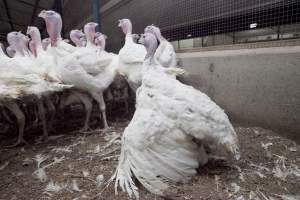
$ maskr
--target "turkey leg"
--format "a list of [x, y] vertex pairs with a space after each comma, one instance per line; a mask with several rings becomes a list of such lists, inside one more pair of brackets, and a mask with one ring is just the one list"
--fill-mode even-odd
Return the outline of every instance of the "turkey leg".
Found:
[[15, 147], [22, 144], [29, 144], [25, 141], [24, 136], [25, 118], [25, 116], [21, 110], [18, 105], [15, 101], [10, 101], [12, 102], [9, 102], [5, 105], [16, 117], [19, 129], [19, 133], [17, 142], [14, 144], [7, 147]]

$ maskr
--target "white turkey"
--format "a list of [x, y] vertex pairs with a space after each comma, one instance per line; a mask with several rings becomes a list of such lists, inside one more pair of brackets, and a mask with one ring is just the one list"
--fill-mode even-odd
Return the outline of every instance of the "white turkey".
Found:
[[[123, 75], [117, 73], [115, 77], [113, 82], [111, 83], [109, 88], [106, 90], [107, 98], [108, 99], [112, 100], [115, 104], [123, 103], [125, 107], [124, 112], [125, 110], [124, 115], [128, 114], [129, 109], [128, 109], [129, 89], [128, 83]], [[108, 56], [112, 55], [116, 56], [116, 55], [106, 52], [105, 49], [107, 36], [101, 33], [97, 32], [96, 35], [95, 39], [95, 43], [99, 48], [99, 55], [102, 56]]]
[[[83, 128], [79, 131], [81, 132], [85, 132], [89, 130], [90, 130], [89, 125], [90, 118], [92, 111], [93, 104], [91, 97], [85, 92], [81, 90], [75, 89], [77, 90], [73, 89], [67, 93], [63, 94], [60, 104], [60, 109], [63, 110], [65, 106], [70, 105], [76, 103], [82, 103], [84, 107], [86, 114], [86, 116]], [[86, 46], [86, 38], [83, 32], [79, 30], [72, 30], [70, 33], [70, 38], [73, 43], [79, 48], [82, 48]]]
[[[32, 26], [28, 26], [27, 30], [27, 34], [31, 37], [29, 44], [30, 49], [34, 57], [33, 60], [36, 66], [40, 68], [42, 74], [44, 74], [45, 78], [49, 79], [49, 81], [54, 81], [60, 83], [61, 81], [59, 77], [59, 73], [53, 56], [43, 49], [41, 37], [40, 32], [37, 27]], [[51, 98], [54, 94], [49, 91], [43, 94], [37, 101], [38, 110], [38, 114], [43, 126], [44, 139], [47, 140], [48, 136], [48, 128], [53, 129], [52, 125], [54, 120], [56, 109], [54, 104]], [[47, 127], [46, 111], [46, 107], [50, 117]]]
[[163, 37], [159, 28], [153, 25], [145, 27], [145, 31], [146, 33], [148, 32], [154, 34], [159, 42], [159, 45], [155, 53], [154, 57], [160, 65], [167, 68], [171, 67], [175, 67], [177, 66], [176, 53], [175, 53], [173, 45], [169, 42]]
[[[105, 128], [108, 128], [106, 117], [106, 108], [103, 96], [103, 91], [108, 88], [108, 87], [113, 80], [118, 66], [118, 57], [111, 55], [102, 56], [97, 54], [97, 46], [94, 44], [96, 23], [89, 23], [85, 25], [84, 30], [87, 40], [87, 47], [78, 49], [74, 46], [75, 50], [71, 53], [65, 56], [61, 54], [56, 54], [56, 59], [61, 71], [63, 81], [73, 85], [77, 88], [89, 92], [94, 99], [98, 102], [101, 112], [101, 114]], [[61, 38], [60, 35], [62, 24], [61, 16], [57, 13], [53, 11], [42, 11], [39, 16], [44, 18], [46, 22], [47, 30], [51, 39], [53, 48], [55, 52], [62, 51], [58, 48], [61, 42], [57, 37]]]
[[[71, 79], [75, 76], [68, 78], [67, 72], [73, 73], [73, 70], [68, 71], [68, 70], [61, 67], [63, 65], [62, 62], [67, 58], [72, 60], [73, 59], [69, 56], [73, 53], [78, 50], [77, 48], [72, 46], [73, 45], [68, 44], [61, 38], [62, 22], [60, 15], [54, 11], [48, 10], [42, 10], [38, 16], [44, 19], [46, 23], [46, 26], [49, 37], [42, 41], [45, 45], [44, 49], [47, 49], [47, 52], [51, 54], [54, 58], [55, 64], [58, 68], [59, 73], [60, 77], [64, 82], [74, 84], [74, 83]], [[67, 105], [77, 102], [81, 102], [84, 104], [86, 112], [86, 118], [84, 126], [80, 131], [87, 131], [89, 128], [88, 123], [89, 125], [89, 120], [92, 110], [92, 103], [89, 96], [79, 91], [72, 90], [70, 93], [64, 93], [61, 99], [60, 105], [60, 109], [63, 109]], [[81, 81], [80, 76], [79, 76], [74, 80]], [[87, 74], [84, 71], [83, 75]]]
[[[13, 58], [5, 57], [7, 58], [2, 59], [3, 63], [1, 63], [0, 72], [0, 76], [1, 84], [8, 88], [11, 88], [8, 93], [12, 103], [15, 99], [22, 98], [28, 96], [35, 96], [38, 102], [39, 110], [43, 110], [42, 101], [42, 97], [50, 92], [59, 91], [63, 90], [66, 86], [56, 82], [50, 82], [44, 78], [49, 77], [37, 64], [31, 55], [31, 53], [26, 51], [28, 50], [26, 45], [28, 40], [22, 33], [16, 32], [12, 32], [7, 35], [7, 40], [9, 44], [16, 53]], [[19, 138], [15, 146], [25, 142], [23, 135], [23, 131], [19, 131]], [[24, 127], [25, 120], [21, 120], [22, 122], [20, 127]], [[19, 91], [16, 95], [12, 96], [11, 93], [15, 94], [15, 90]], [[44, 137], [47, 138], [47, 132], [44, 132]], [[16, 108], [16, 106], [13, 107]]]
[[134, 42], [134, 38], [132, 32], [132, 24], [130, 20], [128, 19], [121, 19], [123, 20], [119, 20], [119, 24], [118, 26], [122, 28], [122, 30], [125, 35], [125, 42], [124, 46], [120, 49], [119, 54], [119, 69], [120, 73], [126, 77], [129, 84], [131, 88], [135, 91], [137, 90], [141, 83], [141, 70], [146, 53], [146, 49], [143, 45], [137, 44]]
[[86, 47], [87, 43], [85, 34], [80, 30], [72, 30], [70, 33], [70, 38], [73, 43], [78, 47]]
[[62, 21], [61, 16], [57, 17], [59, 14], [54, 11], [48, 10], [42, 10], [39, 14], [38, 16], [44, 19], [46, 24], [46, 28], [50, 39], [50, 47], [56, 47], [47, 49], [48, 51], [52, 53], [56, 60], [56, 62], [59, 57], [62, 57], [68, 55], [73, 52], [76, 51], [76, 47], [73, 46], [64, 41], [61, 36], [62, 25]]
[[141, 41], [147, 49], [147, 54], [143, 65], [142, 74], [142, 84], [137, 93], [137, 98], [136, 109], [133, 118], [123, 133], [121, 153], [115, 175], [115, 190], [119, 186], [131, 196], [138, 198], [138, 189], [134, 181], [134, 177], [150, 192], [163, 196], [165, 191], [175, 183], [179, 182], [184, 183], [190, 180], [194, 176], [199, 165], [207, 163], [207, 155], [202, 146], [194, 141], [197, 140], [204, 144], [208, 141], [223, 147], [237, 159], [239, 159], [239, 155], [238, 138], [227, 116], [222, 109], [218, 106], [206, 95], [190, 86], [185, 85], [174, 79], [174, 75], [166, 72], [172, 72], [158, 64], [154, 56], [158, 45], [156, 37], [150, 33], [145, 33], [142, 37]]
[[44, 50], [42, 46], [42, 42], [40, 32], [38, 28], [33, 26], [28, 26], [27, 30], [27, 34], [29, 35], [31, 39], [29, 42], [29, 46], [34, 58], [33, 60], [38, 67], [41, 71], [41, 73], [47, 74], [48, 78], [55, 80], [57, 82], [61, 82], [60, 77], [59, 71], [56, 65], [54, 57], [50, 52]]
[[[25, 117], [24, 113], [22, 111], [19, 106], [17, 102], [17, 99], [20, 94], [18, 93], [20, 92], [17, 87], [6, 85], [6, 83], [2, 81], [4, 80], [0, 80], [0, 105], [4, 106], [13, 113], [13, 114], [16, 118], [18, 126], [18, 138], [16, 142], [16, 143], [11, 146], [12, 147], [16, 146], [20, 144], [27, 143], [24, 138]], [[4, 53], [2, 48], [0, 48], [0, 69], [1, 71], [1, 67], [9, 61], [9, 58]]]

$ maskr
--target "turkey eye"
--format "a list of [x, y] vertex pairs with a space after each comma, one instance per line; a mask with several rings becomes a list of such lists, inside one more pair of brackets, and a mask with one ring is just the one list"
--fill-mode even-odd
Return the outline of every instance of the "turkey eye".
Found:
[[155, 96], [152, 94], [146, 94], [151, 98], [153, 98]]

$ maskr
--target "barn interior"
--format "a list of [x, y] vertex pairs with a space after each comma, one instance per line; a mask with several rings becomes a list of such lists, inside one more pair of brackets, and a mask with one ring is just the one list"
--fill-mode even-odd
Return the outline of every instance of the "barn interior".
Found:
[[[118, 199], [123, 200], [137, 197], [121, 190], [115, 195], [115, 178], [127, 137], [134, 129], [134, 125], [143, 115], [138, 114], [151, 112], [141, 109], [145, 102], [140, 94], [149, 89], [142, 79], [136, 88], [126, 70], [118, 69], [112, 77], [109, 70], [104, 72], [95, 83], [99, 85], [100, 97], [90, 87], [91, 79], [83, 80], [81, 71], [77, 74], [68, 73], [55, 77], [47, 69], [52, 64], [72, 62], [72, 67], [77, 66], [79, 61], [59, 62], [65, 54], [60, 54], [54, 61], [45, 56], [37, 62], [37, 66], [43, 65], [47, 73], [36, 79], [29, 81], [30, 76], [13, 73], [18, 64], [38, 57], [27, 43], [29, 55], [23, 55], [20, 63], [16, 50], [11, 57], [8, 50], [11, 45], [8, 35], [13, 32], [19, 32], [33, 41], [33, 37], [29, 33], [28, 27], [36, 27], [43, 39], [50, 38], [48, 46], [43, 51], [53, 53], [56, 46], [45, 18], [41, 17], [45, 11], [53, 11], [61, 17], [62, 25], [59, 41], [65, 42], [64, 49], [81, 48], [90, 48], [85, 28], [88, 23], [97, 23], [95, 29], [101, 51], [108, 52], [108, 56], [100, 62], [104, 63], [120, 57], [126, 43], [124, 32], [118, 25], [121, 19], [130, 19], [132, 27], [138, 38], [136, 44], [143, 46], [139, 42], [147, 26], [159, 27], [164, 40], [157, 39], [159, 45], [166, 40], [176, 56], [176, 68], [185, 71], [177, 76], [178, 83], [205, 95], [223, 111], [232, 125], [237, 136], [241, 158], [237, 160], [227, 155], [221, 147], [203, 144], [209, 160], [206, 164], [195, 169], [197, 173], [187, 182], [173, 184], [161, 194], [153, 192], [136, 176], [133, 181], [138, 189], [140, 199], [209, 200], [229, 199], [240, 200], [300, 200], [300, 92], [300, 2], [296, 0], [215, 0], [211, 1], [201, 0], [90, 0], [86, 1], [74, 0], [0, 0], [0, 39], [2, 51], [0, 53], [0, 177], [0, 199], [56, 199], [60, 200], [99, 199]], [[161, 121], [154, 115], [144, 122], [143, 129], [147, 133], [167, 122], [167, 118]], [[34, 89], [28, 87], [40, 79], [50, 85], [45, 94], [36, 94]], [[74, 42], [71, 35], [73, 29], [85, 34], [84, 44]], [[83, 56], [79, 63], [89, 63], [95, 56], [87, 57], [90, 52], [78, 51], [77, 56]], [[153, 171], [161, 165], [168, 165], [157, 157], [149, 165], [153, 164]], [[161, 109], [153, 108], [157, 115], [164, 112], [164, 108], [172, 104], [171, 100], [164, 103]], [[161, 138], [156, 138], [141, 145], [160, 144]], [[179, 96], [187, 101], [193, 97], [186, 88], [186, 95]], [[207, 106], [200, 99], [193, 104], [203, 108]], [[202, 120], [194, 122], [196, 128], [204, 125]], [[168, 85], [162, 78], [158, 85]], [[174, 130], [181, 130], [178, 124], [174, 123]], [[109, 79], [109, 84], [102, 87], [102, 83]], [[167, 129], [158, 134], [170, 132], [171, 128]], [[181, 149], [180, 145], [172, 152], [176, 157], [176, 149]], [[178, 111], [177, 118], [185, 114]], [[140, 67], [144, 66], [146, 61], [142, 60]], [[18, 85], [8, 89], [11, 83]], [[150, 96], [155, 101], [157, 95]], [[181, 108], [173, 106], [175, 111]], [[24, 134], [20, 138], [21, 129]], [[88, 74], [94, 76], [94, 71]], [[173, 145], [166, 143], [165, 147]], [[135, 142], [128, 146], [135, 146]], [[10, 67], [7, 63], [13, 63]]]

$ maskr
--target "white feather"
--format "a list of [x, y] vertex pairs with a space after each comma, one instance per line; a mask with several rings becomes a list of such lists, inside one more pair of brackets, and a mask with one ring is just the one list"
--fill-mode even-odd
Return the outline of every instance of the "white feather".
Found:
[[175, 183], [180, 182], [187, 182], [195, 175], [200, 161], [199, 155], [200, 147], [192, 139], [198, 139], [204, 143], [209, 141], [217, 145], [224, 146], [227, 151], [229, 151], [239, 158], [238, 143], [237, 136], [224, 111], [215, 104], [209, 97], [192, 87], [183, 84], [176, 80], [173, 75], [166, 74], [163, 67], [145, 62], [142, 71], [143, 77], [141, 86], [137, 91], [137, 97], [136, 110], [132, 120], [124, 132], [122, 140], [122, 148], [118, 166], [115, 175], [116, 180], [115, 184], [116, 192], [119, 185], [123, 191], [128, 193], [130, 197], [134, 196], [138, 199], [138, 189], [133, 180], [133, 175], [149, 191], [162, 196], [164, 191]]

